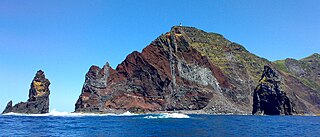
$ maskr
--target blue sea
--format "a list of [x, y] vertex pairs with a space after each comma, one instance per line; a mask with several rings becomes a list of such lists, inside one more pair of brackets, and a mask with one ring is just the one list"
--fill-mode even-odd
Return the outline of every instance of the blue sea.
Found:
[[63, 112], [57, 112], [41, 115], [30, 115], [16, 114], [0, 115], [0, 136], [30, 136], [34, 137], [41, 136], [80, 136], [133, 137], [176, 137], [180, 136], [205, 137], [217, 136], [221, 137], [228, 136], [240, 136], [238, 137], [257, 136], [320, 136], [320, 116], [262, 116], [240, 115], [189, 115], [174, 113], [139, 115], [128, 113], [118, 115], [114, 114], [105, 114], [101, 115], [95, 114], [79, 114]]

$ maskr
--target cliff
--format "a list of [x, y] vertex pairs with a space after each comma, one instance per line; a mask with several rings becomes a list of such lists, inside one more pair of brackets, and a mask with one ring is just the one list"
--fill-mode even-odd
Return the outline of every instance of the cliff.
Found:
[[9, 101], [4, 111], [3, 110], [3, 114], [6, 113], [12, 112], [17, 113], [34, 114], [38, 114], [49, 113], [49, 98], [50, 92], [49, 88], [50, 82], [48, 79], [46, 79], [43, 71], [39, 70], [36, 74], [33, 80], [32, 81], [29, 92], [29, 100], [28, 98], [27, 102], [21, 102], [13, 106], [12, 105], [12, 101]]
[[[133, 52], [127, 56], [125, 60], [114, 69], [107, 64], [100, 68], [97, 66], [92, 66], [86, 75], [86, 79], [81, 93], [75, 105], [75, 112], [97, 112], [95, 113], [122, 112], [129, 111], [137, 113], [143, 113], [157, 111], [197, 111], [201, 113], [225, 113], [248, 114], [252, 112], [253, 108], [253, 94], [256, 88], [261, 82], [261, 75], [263, 74], [264, 66], [268, 66], [279, 73], [280, 80], [283, 88], [295, 109], [298, 114], [312, 113], [320, 114], [320, 95], [318, 87], [320, 83], [312, 83], [312, 86], [302, 80], [314, 81], [309, 77], [299, 78], [294, 74], [283, 70], [283, 66], [259, 57], [249, 52], [242, 46], [228, 40], [219, 34], [213, 33], [208, 33], [192, 27], [175, 26], [168, 32], [160, 36], [140, 52]], [[309, 73], [312, 77], [313, 72], [318, 73], [318, 67]], [[304, 59], [311, 64], [310, 61], [314, 58]], [[312, 78], [319, 79], [319, 75]], [[305, 70], [308, 74], [310, 70]]]

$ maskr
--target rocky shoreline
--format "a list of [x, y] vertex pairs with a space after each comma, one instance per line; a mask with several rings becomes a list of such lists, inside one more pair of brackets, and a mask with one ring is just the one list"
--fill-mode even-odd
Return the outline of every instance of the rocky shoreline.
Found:
[[[91, 113], [124, 112], [128, 111], [136, 113], [145, 113], [178, 111], [182, 110], [192, 113], [221, 114], [258, 114], [277, 115], [284, 114], [291, 115], [294, 113], [299, 114], [320, 113], [319, 101], [320, 97], [319, 90], [316, 85], [320, 83], [316, 77], [319, 67], [319, 55], [315, 54], [302, 60], [300, 64], [291, 65], [291, 61], [287, 63], [281, 64], [281, 61], [271, 62], [255, 55], [246, 50], [243, 46], [228, 40], [219, 34], [213, 33], [208, 33], [192, 27], [178, 26], [173, 26], [170, 31], [161, 35], [152, 42], [140, 52], [135, 51], [128, 55], [125, 60], [114, 69], [110, 67], [108, 63], [101, 68], [97, 66], [91, 66], [85, 77], [85, 82], [80, 95], [75, 105], [75, 112]], [[271, 77], [264, 75], [266, 66], [278, 74]], [[305, 78], [302, 79], [296, 76], [295, 72], [300, 66], [299, 73], [304, 73]], [[315, 86], [309, 87], [312, 82], [316, 82]]]
[[[161, 35], [153, 41], [140, 52], [134, 51], [114, 69], [107, 63], [101, 68], [97, 66], [91, 66], [85, 77], [85, 81], [78, 99], [75, 104], [75, 113], [89, 113], [104, 114], [108, 113], [121, 114], [127, 112], [142, 114], [171, 113], [196, 114], [233, 114], [246, 115], [250, 114], [257, 115], [299, 115], [320, 114], [320, 55], [316, 53], [300, 60], [289, 59], [272, 62], [251, 53], [241, 45], [231, 41], [216, 33], [209, 33], [193, 27], [179, 26], [173, 26], [170, 31]], [[28, 101], [19, 103], [13, 106], [10, 100], [3, 113], [16, 113], [39, 114], [49, 113], [49, 98], [50, 92], [49, 88], [50, 82], [46, 79], [43, 71], [39, 70], [31, 83]]]

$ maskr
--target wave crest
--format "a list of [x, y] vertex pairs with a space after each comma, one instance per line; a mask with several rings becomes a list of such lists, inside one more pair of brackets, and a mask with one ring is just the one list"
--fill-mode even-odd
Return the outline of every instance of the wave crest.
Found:
[[169, 118], [191, 118], [189, 116], [184, 114], [178, 113], [165, 113], [161, 114], [157, 114], [149, 116], [145, 116], [144, 118], [149, 119], [154, 119]]
[[14, 113], [10, 112], [12, 113], [3, 114], [3, 115], [14, 116], [36, 116], [34, 117], [45, 116], [62, 117], [75, 117], [92, 116], [141, 116], [142, 118], [149, 119], [154, 119], [171, 118], [190, 118], [189, 116], [184, 114], [178, 113], [170, 113], [152, 114], [137, 114], [131, 113], [128, 111], [122, 114], [118, 114], [110, 113], [106, 114], [88, 113], [80, 113], [64, 112], [56, 111], [58, 110], [54, 109], [49, 113], [43, 114], [28, 114]]

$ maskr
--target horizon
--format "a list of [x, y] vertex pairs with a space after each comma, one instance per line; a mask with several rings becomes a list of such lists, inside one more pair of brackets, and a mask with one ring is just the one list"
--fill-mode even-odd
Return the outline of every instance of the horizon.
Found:
[[0, 53], [0, 61], [2, 65], [0, 73], [0, 92], [5, 95], [0, 96], [0, 107], [1, 113], [9, 101], [13, 100], [13, 105], [27, 100], [31, 82], [37, 70], [43, 70], [51, 83], [50, 88], [50, 110], [73, 112], [75, 104], [81, 92], [85, 76], [91, 65], [102, 67], [108, 61], [113, 69], [124, 60], [126, 56], [134, 51], [140, 52], [155, 39], [163, 33], [168, 32], [172, 26], [177, 26], [181, 22], [183, 26], [190, 26], [208, 32], [219, 33], [229, 40], [241, 44], [251, 53], [271, 61], [282, 60], [288, 58], [301, 59], [320, 52], [320, 38], [320, 19], [316, 18], [320, 16], [320, 1], [279, 1], [273, 0], [260, 2], [249, 0], [240, 2], [228, 1], [203, 1], [199, 2], [187, 1], [163, 1], [159, 2], [141, 1], [136, 2], [128, 1], [97, 1], [93, 2], [79, 1], [55, 2], [51, 1], [47, 2], [37, 0], [27, 1], [20, 1], [13, 0], [0, 2]]

